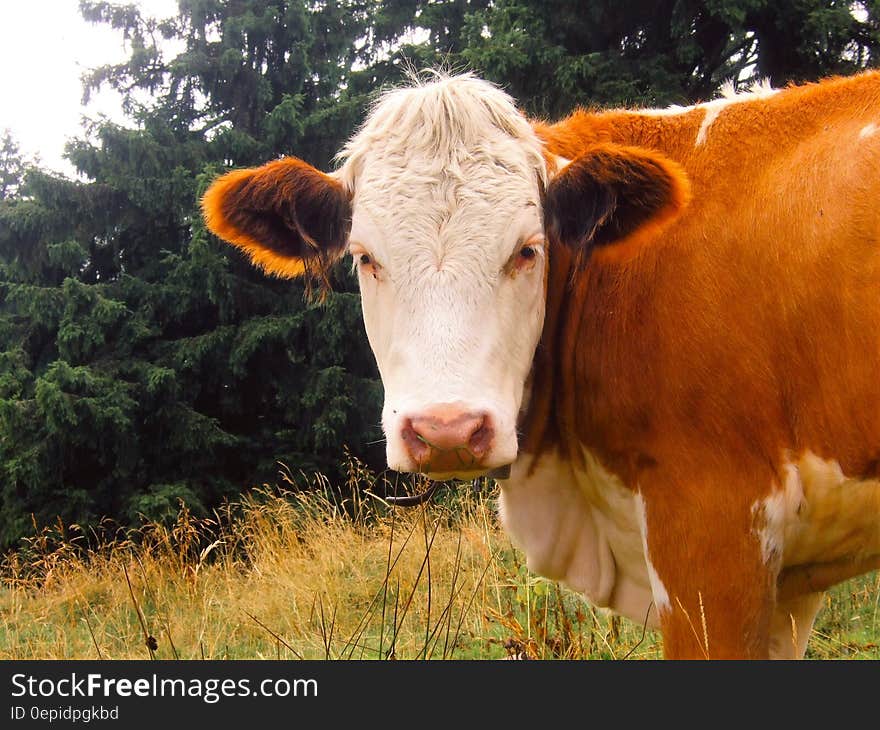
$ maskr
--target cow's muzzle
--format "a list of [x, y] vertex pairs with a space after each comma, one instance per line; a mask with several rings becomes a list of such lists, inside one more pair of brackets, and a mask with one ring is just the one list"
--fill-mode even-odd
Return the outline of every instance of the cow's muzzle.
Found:
[[404, 420], [400, 435], [410, 459], [421, 473], [454, 474], [485, 471], [484, 463], [491, 451], [494, 441], [495, 432], [492, 420], [488, 413], [469, 411], [457, 404], [439, 404], [426, 409]]

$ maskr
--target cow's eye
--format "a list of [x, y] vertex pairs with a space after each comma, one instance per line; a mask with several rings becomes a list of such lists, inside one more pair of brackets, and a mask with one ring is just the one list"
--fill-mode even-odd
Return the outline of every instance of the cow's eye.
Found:
[[372, 255], [359, 246], [352, 250], [353, 259], [355, 263], [354, 265], [361, 275], [369, 275], [375, 279], [379, 279], [379, 273], [382, 267], [377, 262]]
[[540, 255], [541, 249], [541, 242], [537, 238], [533, 236], [524, 243], [510, 260], [508, 264], [508, 271], [514, 278], [517, 274], [533, 270]]

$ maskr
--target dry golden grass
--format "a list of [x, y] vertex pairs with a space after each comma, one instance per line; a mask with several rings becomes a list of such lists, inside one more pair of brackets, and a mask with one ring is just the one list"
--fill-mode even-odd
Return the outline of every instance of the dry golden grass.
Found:
[[[20, 551], [5, 556], [0, 579], [0, 659], [171, 658], [333, 658], [501, 658], [515, 653], [535, 658], [660, 658], [659, 636], [641, 626], [595, 610], [576, 595], [529, 573], [495, 520], [494, 495], [464, 489], [443, 495], [444, 502], [410, 510], [392, 508], [370, 494], [377, 478], [353, 465], [348, 499], [335, 498], [325, 483], [286, 478], [285, 488], [257, 489], [206, 518], [196, 518], [184, 506], [171, 524], [149, 523], [134, 531], [114, 530], [109, 523], [88, 531], [58, 525], [38, 531]], [[877, 656], [877, 580], [872, 576], [843, 586], [817, 626], [810, 652], [812, 657]]]

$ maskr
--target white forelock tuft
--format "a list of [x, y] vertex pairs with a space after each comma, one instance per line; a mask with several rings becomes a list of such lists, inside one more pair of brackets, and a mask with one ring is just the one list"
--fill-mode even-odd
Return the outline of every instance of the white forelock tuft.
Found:
[[352, 189], [367, 155], [379, 151], [383, 158], [432, 160], [438, 169], [454, 170], [462, 159], [495, 145], [499, 136], [515, 143], [525, 151], [531, 167], [543, 177], [546, 173], [541, 144], [527, 119], [516, 107], [512, 98], [497, 86], [470, 73], [450, 75], [440, 69], [409, 75], [408, 85], [384, 92], [374, 103], [363, 125], [337, 155], [337, 161], [343, 163], [337, 173], [342, 182]]

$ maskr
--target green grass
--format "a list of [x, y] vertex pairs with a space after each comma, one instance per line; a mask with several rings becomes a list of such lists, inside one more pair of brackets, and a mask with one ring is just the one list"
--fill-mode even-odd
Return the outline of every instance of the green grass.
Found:
[[825, 604], [816, 621], [805, 657], [819, 659], [880, 659], [880, 589], [880, 573], [875, 572], [851, 580], [833, 588], [826, 596]]
[[[259, 489], [205, 518], [195, 518], [184, 506], [173, 521], [123, 532], [107, 524], [96, 531], [58, 525], [38, 531], [20, 551], [7, 555], [0, 570], [0, 659], [177, 658], [253, 659], [302, 658], [494, 659], [525, 654], [533, 658], [612, 659], [661, 658], [659, 634], [592, 607], [578, 595], [530, 573], [495, 520], [494, 495], [464, 490], [442, 496], [443, 502], [411, 510], [393, 509], [370, 494], [376, 478], [353, 466], [350, 500], [334, 499], [324, 483], [296, 485], [288, 476], [288, 489]], [[878, 576], [873, 573], [833, 589], [813, 631], [808, 658], [879, 658]]]

